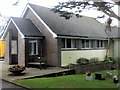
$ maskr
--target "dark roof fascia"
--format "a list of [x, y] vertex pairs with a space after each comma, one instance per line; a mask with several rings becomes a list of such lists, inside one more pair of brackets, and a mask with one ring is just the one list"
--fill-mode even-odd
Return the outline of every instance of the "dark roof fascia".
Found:
[[33, 37], [26, 36], [25, 39], [43, 39], [45, 37], [35, 37], [31, 36]]
[[108, 38], [104, 37], [95, 37], [83, 36], [77, 36], [65, 35], [58, 35], [57, 39], [58, 38], [68, 38], [81, 39], [90, 39], [103, 40], [108, 40]]

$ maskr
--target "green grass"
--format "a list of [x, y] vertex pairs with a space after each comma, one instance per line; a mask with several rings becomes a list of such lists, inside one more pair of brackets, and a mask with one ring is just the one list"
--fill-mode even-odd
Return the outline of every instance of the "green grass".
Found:
[[[14, 82], [17, 83], [18, 83], [24, 86], [26, 86], [32, 88], [116, 88], [117, 86], [114, 82], [113, 84], [112, 77], [107, 77], [106, 80], [97, 80], [93, 79], [92, 81], [87, 81], [85, 78], [85, 74], [81, 74], [79, 75], [69, 75], [56, 77], [46, 78], [38, 78], [30, 79], [18, 80]], [[101, 71], [103, 72], [98, 72], [104, 75], [105, 75], [107, 74], [105, 73], [109, 71]], [[110, 71], [113, 72], [115, 73], [115, 71]], [[94, 76], [94, 73], [93, 74]]]

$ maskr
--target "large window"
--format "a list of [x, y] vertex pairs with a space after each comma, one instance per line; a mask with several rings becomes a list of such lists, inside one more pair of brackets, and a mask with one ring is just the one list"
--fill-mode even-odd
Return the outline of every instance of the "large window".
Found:
[[70, 39], [66, 38], [68, 39], [62, 38], [61, 41], [61, 48], [76, 48], [76, 39]]
[[93, 49], [97, 48], [95, 49], [100, 48], [106, 48], [108, 45], [108, 41], [106, 40], [102, 40], [88, 39], [74, 39], [66, 38], [62, 38], [61, 41], [61, 48], [68, 49]]
[[97, 48], [106, 48], [108, 45], [107, 40], [97, 40]]
[[30, 40], [29, 43], [30, 48], [28, 49], [30, 50], [29, 53], [31, 55], [37, 55], [38, 53], [38, 45], [37, 40]]
[[90, 39], [86, 40], [88, 39], [82, 39], [81, 42], [82, 48], [87, 48], [85, 49], [93, 48], [93, 44], [94, 44], [93, 40], [88, 40]]

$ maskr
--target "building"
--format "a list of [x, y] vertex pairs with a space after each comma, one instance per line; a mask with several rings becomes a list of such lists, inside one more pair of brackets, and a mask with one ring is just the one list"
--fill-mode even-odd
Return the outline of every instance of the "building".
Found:
[[[3, 37], [5, 41], [5, 62], [9, 63], [10, 64], [21, 64], [27, 66], [30, 61], [34, 60], [35, 57], [46, 57], [47, 61], [47, 64], [51, 66], [57, 66], [62, 67], [60, 66], [65, 66], [71, 63], [76, 63], [77, 58], [83, 57], [90, 58], [97, 57], [101, 60], [104, 60], [107, 51], [108, 45], [109, 37], [106, 33], [105, 28], [106, 27], [95, 19], [90, 17], [81, 16], [83, 17], [79, 18], [78, 18], [74, 16], [68, 20], [64, 19], [66, 18], [60, 17], [58, 13], [54, 13], [48, 8], [42, 7], [37, 5], [29, 4], [28, 4], [25, 9], [21, 17], [22, 18], [17, 18], [13, 17], [10, 19]], [[110, 50], [113, 52], [113, 49]], [[113, 46], [112, 43], [111, 46]], [[113, 33], [108, 33], [111, 34]]]

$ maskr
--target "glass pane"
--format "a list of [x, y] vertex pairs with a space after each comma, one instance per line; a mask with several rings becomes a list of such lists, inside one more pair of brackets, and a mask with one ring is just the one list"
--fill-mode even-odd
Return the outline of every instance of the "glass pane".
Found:
[[97, 40], [97, 47], [99, 47], [99, 40]]
[[67, 48], [71, 48], [71, 39], [67, 39]]
[[104, 47], [108, 47], [108, 41], [106, 39], [104, 42]]
[[32, 54], [32, 43], [29, 43], [29, 54]]
[[71, 48], [76, 48], [76, 40], [72, 40], [72, 45], [73, 47]]
[[89, 48], [89, 40], [86, 40], [86, 48]]
[[33, 53], [36, 54], [37, 54], [36, 51], [37, 51], [36, 48], [37, 50], [36, 46], [36, 42], [34, 42], [33, 45]]
[[104, 47], [104, 43], [103, 45], [104, 41], [101, 40], [101, 47]]
[[82, 48], [85, 48], [85, 40], [82, 40]]
[[61, 48], [65, 48], [65, 39], [63, 37], [61, 40]]
[[11, 53], [13, 54], [17, 54], [17, 40], [12, 40], [11, 45]]
[[94, 46], [94, 41], [92, 40], [90, 41], [91, 47], [92, 49]]

